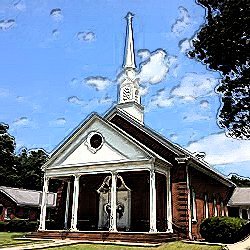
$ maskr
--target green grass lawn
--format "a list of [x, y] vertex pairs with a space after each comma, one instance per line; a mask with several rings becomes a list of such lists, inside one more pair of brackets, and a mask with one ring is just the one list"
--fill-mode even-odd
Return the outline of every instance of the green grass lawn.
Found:
[[23, 236], [26, 233], [16, 233], [4, 232], [0, 232], [0, 248], [7, 247], [27, 245], [30, 244], [43, 242], [44, 244], [44, 241], [40, 241], [22, 240], [15, 240], [15, 238], [19, 238]]
[[220, 250], [223, 248], [220, 246], [212, 246], [204, 245], [192, 244], [184, 243], [179, 241], [177, 242], [173, 242], [160, 245], [162, 246], [156, 247], [133, 247], [125, 246], [113, 245], [107, 244], [109, 245], [99, 244], [81, 244], [63, 247], [53, 248], [55, 250], [106, 250], [178, 250]]
[[[80, 244], [62, 247], [55, 248], [51, 248], [51, 249], [58, 250], [178, 250], [219, 250], [223, 248], [220, 246], [212, 246], [184, 243], [179, 241], [177, 242], [173, 242], [160, 245], [162, 246], [156, 247], [135, 247], [123, 246], [107, 244]], [[25, 240], [16, 240], [13, 238], [18, 238], [22, 237], [25, 233], [14, 233], [0, 232], [0, 248], [7, 247], [15, 246], [28, 245], [33, 243], [37, 244], [38, 243], [44, 243], [44, 241], [38, 241], [40, 242], [35, 241]]]

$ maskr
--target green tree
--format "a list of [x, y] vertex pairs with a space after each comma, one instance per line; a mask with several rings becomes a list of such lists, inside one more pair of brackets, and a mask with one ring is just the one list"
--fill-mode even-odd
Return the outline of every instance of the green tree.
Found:
[[41, 167], [48, 159], [48, 154], [44, 150], [40, 149], [32, 150], [22, 149], [19, 154], [15, 154], [15, 138], [8, 133], [9, 126], [0, 122], [0, 185], [12, 187], [25, 188], [29, 189], [42, 190], [43, 180], [43, 173]]
[[231, 181], [235, 183], [238, 187], [250, 187], [250, 179], [248, 178], [244, 178], [236, 175], [232, 175], [230, 179], [231, 179]]
[[38, 190], [42, 190], [43, 182], [43, 173], [41, 169], [41, 167], [48, 159], [48, 155], [44, 150], [40, 149], [27, 151], [26, 147], [20, 152], [20, 154], [16, 156], [16, 168], [19, 174], [18, 186], [23, 188], [30, 189]]
[[219, 71], [223, 78], [217, 90], [221, 95], [221, 107], [218, 114], [218, 125], [226, 129], [228, 134], [233, 138], [246, 139], [250, 139], [250, 79], [249, 75], [250, 39], [250, 5], [249, 1], [243, 0], [197, 0], [197, 3], [205, 7], [207, 13], [206, 22], [202, 28], [198, 32], [193, 41], [194, 49], [188, 53], [193, 58], [195, 58], [205, 64], [211, 69]]
[[9, 186], [9, 183], [15, 183], [15, 181], [17, 177], [15, 169], [15, 142], [14, 137], [11, 136], [8, 132], [9, 126], [5, 124], [0, 124], [0, 181], [1, 185]]

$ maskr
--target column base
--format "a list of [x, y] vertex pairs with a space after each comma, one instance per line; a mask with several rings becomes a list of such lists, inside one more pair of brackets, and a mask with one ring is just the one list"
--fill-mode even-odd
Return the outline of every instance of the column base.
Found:
[[110, 227], [109, 232], [117, 232], [119, 231], [115, 228], [111, 228]]
[[173, 229], [167, 229], [166, 232], [169, 233], [173, 233]]
[[157, 229], [150, 229], [149, 233], [157, 233], [158, 232]]
[[80, 231], [76, 228], [70, 228], [69, 231], [73, 232], [77, 232]]

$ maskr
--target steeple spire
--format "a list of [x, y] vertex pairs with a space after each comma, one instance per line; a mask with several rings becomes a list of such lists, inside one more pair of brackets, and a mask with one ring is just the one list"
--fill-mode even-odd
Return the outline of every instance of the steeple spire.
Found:
[[123, 68], [122, 73], [119, 79], [119, 98], [117, 107], [138, 122], [142, 123], [143, 125], [144, 115], [143, 111], [144, 109], [141, 103], [139, 81], [137, 77], [135, 58], [134, 47], [133, 33], [132, 22], [133, 14], [129, 12], [128, 13], [125, 18], [127, 21], [127, 27], [125, 44], [124, 57]]
[[132, 19], [134, 15], [130, 12], [128, 12], [125, 18], [127, 21], [126, 39], [125, 54], [123, 68], [125, 69], [130, 68], [135, 69], [136, 67], [135, 61], [134, 44], [133, 34]]

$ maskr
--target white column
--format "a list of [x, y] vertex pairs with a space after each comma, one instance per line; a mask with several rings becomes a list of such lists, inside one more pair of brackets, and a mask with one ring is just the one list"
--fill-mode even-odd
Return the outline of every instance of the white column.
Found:
[[250, 208], [247, 208], [248, 221], [249, 219], [250, 221]]
[[166, 187], [167, 191], [166, 189], [167, 197], [167, 215], [166, 213], [167, 221], [167, 230], [165, 231], [169, 232], [173, 232], [172, 223], [172, 199], [171, 194], [172, 196], [171, 188], [170, 171], [170, 169], [169, 169], [166, 174]]
[[72, 207], [72, 211], [71, 226], [71, 230], [73, 231], [77, 231], [77, 225], [78, 215], [77, 217], [78, 210], [79, 194], [79, 180], [80, 176], [79, 175], [75, 175], [74, 184], [73, 202]]
[[70, 183], [71, 185], [70, 181], [67, 181], [67, 191], [66, 198], [65, 213], [64, 228], [67, 229], [68, 229], [68, 222], [69, 208], [70, 192]]
[[155, 172], [152, 168], [150, 171], [150, 232], [157, 232], [156, 223], [156, 187], [155, 176]]
[[242, 220], [242, 208], [239, 208], [239, 216]]
[[117, 178], [117, 174], [116, 172], [112, 172], [112, 178], [111, 195], [111, 205], [110, 222], [110, 226], [109, 231], [116, 232], [117, 232], [117, 210], [116, 212], [117, 204], [117, 192], [116, 188]]
[[44, 175], [44, 183], [43, 188], [42, 201], [41, 205], [40, 220], [39, 229], [40, 231], [44, 231], [45, 229], [46, 214], [46, 210], [47, 200], [48, 192], [49, 178]]

